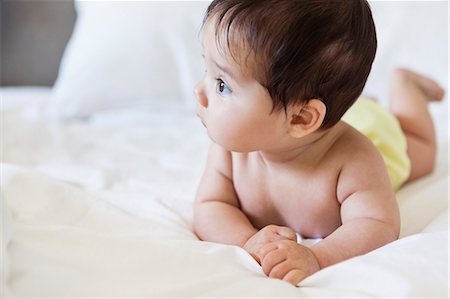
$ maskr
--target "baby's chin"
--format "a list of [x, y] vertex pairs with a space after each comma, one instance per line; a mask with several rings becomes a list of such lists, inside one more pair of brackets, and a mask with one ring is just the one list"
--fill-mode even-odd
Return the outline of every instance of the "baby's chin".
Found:
[[226, 150], [230, 152], [243, 153], [247, 153], [255, 151], [259, 150], [258, 149], [250, 146], [241, 142], [235, 141], [232, 137], [228, 138], [225, 137], [226, 134], [219, 134], [213, 133], [217, 131], [218, 130], [213, 130], [210, 128], [208, 128], [208, 124], [202, 120], [201, 119], [202, 125], [206, 128], [207, 134], [211, 141]]
[[241, 153], [248, 153], [254, 151], [256, 151], [256, 149], [252, 149], [241, 145], [232, 144], [228, 142], [225, 142], [217, 141], [217, 138], [213, 138], [209, 133], [208, 131], [208, 135], [212, 142], [213, 142], [221, 147], [226, 150], [230, 152]]

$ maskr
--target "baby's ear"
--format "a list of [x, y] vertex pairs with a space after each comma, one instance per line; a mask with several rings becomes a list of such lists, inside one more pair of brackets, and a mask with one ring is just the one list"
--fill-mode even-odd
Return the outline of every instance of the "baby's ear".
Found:
[[307, 135], [319, 129], [324, 119], [326, 112], [326, 106], [321, 100], [317, 99], [312, 99], [308, 101], [309, 102], [294, 105], [289, 111], [289, 115], [290, 121], [288, 133], [295, 138], [299, 138]]

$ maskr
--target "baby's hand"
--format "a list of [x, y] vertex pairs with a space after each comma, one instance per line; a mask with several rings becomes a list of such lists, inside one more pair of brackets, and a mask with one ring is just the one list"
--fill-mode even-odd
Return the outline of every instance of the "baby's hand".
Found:
[[293, 241], [289, 240], [281, 240], [265, 245], [258, 253], [264, 273], [269, 277], [283, 280], [292, 284], [295, 286], [301, 281], [307, 277], [320, 270], [320, 265], [312, 251], [308, 248]]
[[283, 240], [291, 240], [295, 242], [297, 239], [295, 231], [287, 227], [272, 225], [268, 225], [260, 230], [247, 240], [243, 247], [246, 251], [252, 255], [259, 264], [261, 264], [261, 260], [257, 253], [266, 245], [272, 242]]

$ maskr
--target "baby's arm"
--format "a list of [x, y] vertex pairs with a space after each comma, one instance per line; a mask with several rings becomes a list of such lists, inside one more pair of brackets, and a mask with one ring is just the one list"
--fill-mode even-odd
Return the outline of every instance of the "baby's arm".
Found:
[[239, 202], [232, 183], [231, 162], [231, 154], [216, 144], [212, 144], [209, 151], [206, 168], [197, 191], [196, 199], [194, 209], [194, 228], [196, 233], [200, 239], [215, 242], [239, 246], [242, 247], [250, 237], [254, 235], [257, 231], [253, 226], [245, 215], [240, 209]]
[[338, 199], [341, 204], [341, 217], [342, 225], [334, 232], [311, 248], [317, 258], [321, 268], [328, 266], [355, 256], [364, 254], [395, 240], [398, 239], [400, 228], [400, 217], [395, 195], [390, 182], [384, 162], [374, 147], [372, 150], [353, 155], [350, 161], [342, 168], [337, 187], [337, 193]]
[[397, 239], [399, 234], [400, 226], [399, 212], [394, 193], [381, 157], [376, 151], [370, 150], [359, 155], [353, 153], [351, 160], [344, 167], [340, 173], [337, 190], [338, 199], [341, 204], [341, 216], [342, 224], [338, 229], [321, 241], [309, 248], [291, 241], [279, 241], [268, 244], [259, 251], [258, 255], [261, 260], [264, 271], [268, 276], [281, 279], [296, 285], [302, 280], [320, 269], [358, 255], [362, 255]]
[[194, 229], [199, 238], [203, 240], [239, 246], [243, 248], [248, 252], [259, 262], [261, 262], [256, 254], [267, 243], [279, 240], [296, 240], [296, 233], [290, 228], [273, 225], [269, 225], [258, 231], [251, 223], [247, 217], [240, 208], [239, 201], [233, 186], [231, 168], [231, 154], [214, 143], [210, 149], [206, 168], [197, 192], [196, 200], [194, 210]]

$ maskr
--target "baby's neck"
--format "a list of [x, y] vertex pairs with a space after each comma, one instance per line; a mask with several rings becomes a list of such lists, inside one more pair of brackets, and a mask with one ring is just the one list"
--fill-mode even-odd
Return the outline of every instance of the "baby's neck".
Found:
[[322, 130], [311, 134], [294, 141], [289, 147], [282, 150], [272, 151], [259, 151], [259, 154], [266, 164], [272, 164], [274, 165], [296, 163], [314, 163], [314, 161], [318, 161], [328, 150], [338, 135], [341, 127], [337, 125], [327, 130]]

